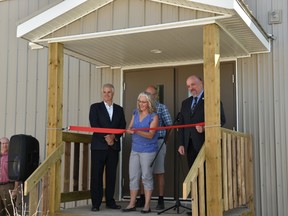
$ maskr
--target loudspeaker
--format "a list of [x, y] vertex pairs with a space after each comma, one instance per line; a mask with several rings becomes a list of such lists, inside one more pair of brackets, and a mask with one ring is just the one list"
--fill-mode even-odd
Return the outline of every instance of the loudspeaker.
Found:
[[25, 181], [33, 172], [38, 166], [39, 164], [39, 143], [37, 139], [29, 135], [21, 134], [17, 134], [19, 135], [13, 135], [10, 140], [9, 148], [8, 153], [8, 176], [10, 180], [21, 181]]

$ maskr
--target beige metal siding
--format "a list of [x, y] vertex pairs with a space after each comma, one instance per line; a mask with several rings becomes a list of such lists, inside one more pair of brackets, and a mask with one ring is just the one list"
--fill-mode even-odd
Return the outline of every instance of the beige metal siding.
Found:
[[[246, 1], [253, 13], [267, 32], [273, 34], [276, 39], [272, 43], [272, 49], [270, 54], [260, 55], [254, 56], [238, 61], [238, 74], [239, 120], [240, 128], [252, 134], [254, 138], [255, 190], [256, 215], [267, 216], [275, 215], [284, 216], [288, 214], [288, 189], [287, 185], [288, 179], [288, 160], [287, 162], [288, 149], [287, 145], [288, 141], [287, 131], [288, 125], [288, 117], [287, 113], [288, 107], [288, 98], [287, 94], [288, 90], [287, 84], [288, 80], [288, 70], [287, 54], [288, 56], [287, 36], [288, 32], [287, 13], [288, 6], [286, 1], [279, 0], [273, 1], [268, 0], [262, 1], [252, 1]], [[282, 10], [282, 24], [268, 25], [268, 12], [277, 9]], [[251, 85], [257, 85], [257, 89]]]
[[[288, 22], [287, 15], [288, 9], [287, 0], [245, 0], [247, 4], [266, 31], [273, 34], [277, 39], [273, 41], [272, 52], [268, 54], [254, 55], [250, 58], [238, 59], [237, 66], [238, 127], [240, 131], [252, 134], [254, 140], [255, 190], [255, 200], [256, 216], [288, 216], [288, 168], [287, 163], [288, 147], [288, 95], [288, 58]], [[24, 133], [34, 135], [40, 141], [40, 157], [42, 161], [45, 157], [47, 109], [47, 84], [48, 52], [46, 48], [39, 50], [30, 50], [27, 41], [16, 38], [16, 26], [20, 20], [33, 14], [40, 9], [56, 1], [40, 0], [11, 0], [0, 2], [0, 74], [1, 86], [0, 97], [1, 101], [0, 112], [0, 136], [10, 136], [17, 133]], [[208, 14], [191, 11], [144, 0], [117, 0], [58, 31], [55, 35], [84, 33], [139, 26], [149, 25], [206, 16]], [[100, 69], [71, 57], [65, 56], [64, 69], [64, 103], [63, 126], [76, 125], [89, 125], [88, 114], [90, 104], [97, 101], [101, 101], [101, 87], [103, 83], [112, 82], [116, 89], [115, 102], [119, 104], [121, 100], [121, 76], [120, 69], [111, 70], [110, 68]], [[268, 12], [275, 9], [282, 9], [282, 24], [268, 25]]]
[[83, 33], [99, 32], [111, 30], [123, 29], [128, 28], [145, 26], [187, 20], [195, 18], [202, 18], [212, 16], [210, 13], [193, 11], [193, 10], [177, 7], [147, 0], [118, 0], [108, 4], [96, 11], [60, 29], [53, 34], [53, 36], [60, 36], [73, 35]]
[[[47, 107], [48, 53], [48, 49], [31, 50], [25, 40], [16, 38], [16, 27], [19, 20], [31, 15], [41, 7], [46, 7], [49, 1], [40, 0], [38, 1], [20, 0], [18, 1], [10, 1], [0, 2], [0, 26], [1, 30], [0, 39], [0, 73], [1, 87], [0, 96], [1, 100], [0, 113], [0, 136], [5, 136], [10, 137], [15, 134], [28, 134], [38, 138], [40, 145], [40, 161], [44, 160], [46, 153], [46, 141], [47, 125]], [[96, 69], [94, 65], [81, 61], [72, 57], [65, 56], [64, 61], [63, 127], [71, 125], [82, 125], [89, 126], [89, 122], [88, 117], [90, 104], [101, 100], [101, 87], [104, 82], [116, 82], [115, 86], [117, 90], [115, 97], [115, 102], [120, 103], [120, 75], [119, 70], [112, 70], [108, 68], [104, 70]], [[84, 31], [95, 31], [97, 25], [93, 22], [85, 22], [83, 18], [83, 22], [77, 21], [76, 25], [81, 27]], [[70, 34], [79, 33], [79, 28], [75, 28], [67, 27], [62, 31]], [[70, 207], [75, 206], [75, 202], [62, 205], [62, 207]], [[87, 202], [77, 202], [77, 206], [87, 204]], [[72, 145], [72, 154], [74, 148]], [[71, 189], [73, 185], [71, 180]]]

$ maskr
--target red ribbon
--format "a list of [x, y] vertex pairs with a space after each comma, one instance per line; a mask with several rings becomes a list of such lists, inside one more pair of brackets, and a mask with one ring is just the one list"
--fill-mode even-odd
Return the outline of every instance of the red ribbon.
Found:
[[[82, 126], [69, 126], [67, 130], [76, 131], [95, 132], [98, 133], [117, 134], [121, 134], [126, 132], [128, 130], [124, 129], [105, 128], [88, 127]], [[158, 130], [164, 130], [178, 128], [183, 128], [200, 126], [204, 126], [206, 124], [203, 122], [195, 124], [178, 125], [166, 126], [151, 128], [143, 128], [131, 129], [131, 130], [135, 131], [139, 131]]]

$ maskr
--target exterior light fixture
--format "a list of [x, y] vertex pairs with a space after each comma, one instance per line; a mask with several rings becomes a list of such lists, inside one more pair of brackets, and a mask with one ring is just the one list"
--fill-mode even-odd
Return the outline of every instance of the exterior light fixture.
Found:
[[161, 54], [162, 52], [162, 51], [158, 49], [154, 49], [149, 51], [152, 53], [157, 54]]

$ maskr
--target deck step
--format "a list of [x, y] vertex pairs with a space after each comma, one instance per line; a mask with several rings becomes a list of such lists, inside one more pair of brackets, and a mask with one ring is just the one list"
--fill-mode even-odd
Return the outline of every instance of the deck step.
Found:
[[224, 212], [223, 216], [252, 216], [252, 211], [248, 208], [245, 206], [243, 207], [241, 207], [229, 210], [229, 211]]

